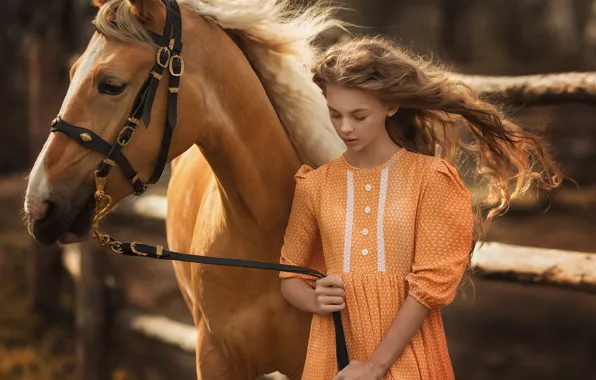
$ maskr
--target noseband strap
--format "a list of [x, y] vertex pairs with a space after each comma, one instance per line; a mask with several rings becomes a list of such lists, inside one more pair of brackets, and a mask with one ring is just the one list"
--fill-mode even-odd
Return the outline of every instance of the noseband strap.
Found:
[[[158, 47], [155, 64], [148, 77], [142, 85], [134, 101], [127, 121], [116, 137], [115, 142], [109, 143], [91, 130], [69, 124], [59, 116], [52, 122], [51, 132], [62, 132], [84, 147], [104, 154], [106, 157], [99, 165], [96, 176], [102, 178], [106, 178], [112, 168], [117, 164], [122, 170], [133, 188], [135, 195], [140, 195], [146, 190], [146, 184], [152, 184], [157, 182], [161, 176], [166, 164], [173, 131], [176, 125], [177, 119], [178, 96], [180, 89], [180, 79], [184, 71], [184, 62], [181, 56], [182, 48], [181, 32], [182, 26], [180, 10], [176, 1], [162, 0], [166, 8], [166, 18], [163, 35], [150, 32], [153, 40]], [[164, 75], [168, 75], [169, 79], [165, 123], [160, 147], [153, 173], [147, 181], [143, 182], [128, 160], [121, 151], [131, 140], [137, 128], [142, 122], [147, 129], [151, 121], [151, 113], [157, 89]]]

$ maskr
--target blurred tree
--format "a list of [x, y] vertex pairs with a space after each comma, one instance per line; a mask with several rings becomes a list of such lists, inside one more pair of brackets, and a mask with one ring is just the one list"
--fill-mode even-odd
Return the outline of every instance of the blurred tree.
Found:
[[0, 34], [0, 71], [3, 79], [0, 94], [0, 113], [2, 117], [2, 138], [0, 142], [0, 174], [17, 170], [25, 170], [29, 164], [27, 157], [27, 139], [26, 116], [22, 109], [26, 101], [26, 68], [23, 64], [23, 31], [17, 16], [18, 1], [3, 1], [0, 16], [0, 23], [3, 27], [5, 32]]

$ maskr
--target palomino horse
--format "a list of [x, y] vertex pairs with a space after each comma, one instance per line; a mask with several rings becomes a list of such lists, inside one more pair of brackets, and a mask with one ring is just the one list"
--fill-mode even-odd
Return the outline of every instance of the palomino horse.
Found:
[[[180, 0], [182, 54], [175, 70], [155, 74], [156, 91], [149, 117], [131, 118], [131, 109], [155, 63], [165, 64], [172, 54], [161, 55], [151, 36], [165, 34], [167, 10], [173, 0], [95, 0], [99, 10], [95, 23], [97, 28], [85, 51], [71, 69], [71, 83], [53, 129], [30, 174], [25, 206], [33, 236], [43, 244], [77, 242], [89, 237], [94, 211], [94, 174], [106, 155], [85, 146], [86, 142], [103, 140], [114, 144], [119, 138], [128, 140], [121, 149], [129, 164], [128, 173], [117, 159], [105, 182], [105, 193], [116, 203], [133, 192], [131, 183], [146, 183], [160, 162], [158, 157], [165, 128], [174, 127], [166, 162], [172, 162], [172, 177], [169, 185], [167, 228], [169, 249], [193, 254], [277, 262], [290, 209], [294, 186], [293, 175], [303, 162], [316, 167], [339, 155], [345, 147], [332, 129], [323, 97], [310, 79], [309, 66], [315, 52], [311, 41], [323, 30], [338, 24], [323, 7], [313, 7], [290, 13], [290, 0]], [[278, 370], [292, 378], [300, 378], [306, 348], [310, 316], [291, 307], [280, 295], [277, 272], [179, 263], [173, 264], [182, 293], [192, 313], [198, 331], [197, 352], [198, 379], [249, 379]], [[175, 125], [165, 122], [173, 96], [177, 98]], [[179, 86], [168, 88], [167, 79], [181, 74]], [[133, 167], [139, 177], [127, 176]], [[124, 136], [118, 133], [132, 122]]]

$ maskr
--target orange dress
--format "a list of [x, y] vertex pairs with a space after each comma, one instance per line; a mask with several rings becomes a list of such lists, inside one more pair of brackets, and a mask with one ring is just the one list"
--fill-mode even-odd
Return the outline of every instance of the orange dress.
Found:
[[[280, 259], [281, 263], [316, 268], [329, 275], [334, 273], [343, 279], [346, 289], [346, 308], [341, 312], [350, 360], [366, 361], [381, 343], [408, 294], [429, 309], [429, 315], [404, 351], [385, 374], [384, 379], [408, 380], [421, 379], [454, 379], [440, 312], [440, 308], [453, 300], [458, 285], [462, 278], [472, 245], [474, 220], [470, 194], [453, 167], [444, 160], [400, 149], [383, 165], [364, 169], [351, 166], [343, 155], [314, 170], [304, 164], [296, 174], [296, 189]], [[331, 379], [336, 375], [335, 338], [332, 316], [313, 315], [306, 360], [302, 379], [323, 380]], [[280, 278], [298, 277], [313, 280], [302, 275], [282, 272]]]

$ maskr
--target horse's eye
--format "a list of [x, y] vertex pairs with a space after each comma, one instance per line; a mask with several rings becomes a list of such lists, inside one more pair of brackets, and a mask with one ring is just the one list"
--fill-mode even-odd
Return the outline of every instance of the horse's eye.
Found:
[[98, 86], [98, 89], [100, 93], [108, 95], [117, 95], [123, 92], [126, 87], [126, 85], [121, 83], [107, 82], [100, 82]]

